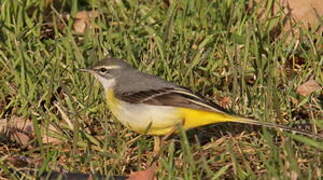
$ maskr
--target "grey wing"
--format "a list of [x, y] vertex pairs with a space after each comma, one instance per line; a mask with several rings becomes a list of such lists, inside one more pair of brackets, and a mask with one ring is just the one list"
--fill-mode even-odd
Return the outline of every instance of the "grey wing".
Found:
[[225, 109], [218, 105], [198, 95], [193, 94], [190, 90], [183, 88], [163, 88], [159, 89], [153, 89], [144, 91], [136, 92], [129, 92], [120, 94], [116, 94], [117, 97], [122, 100], [130, 103], [137, 104], [141, 103], [153, 105], [166, 106], [171, 106], [187, 108], [209, 111], [213, 111], [225, 113], [229, 113]]

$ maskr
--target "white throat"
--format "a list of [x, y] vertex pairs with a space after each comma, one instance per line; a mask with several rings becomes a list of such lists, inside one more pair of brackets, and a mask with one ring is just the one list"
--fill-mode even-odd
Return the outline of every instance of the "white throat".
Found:
[[108, 90], [114, 87], [116, 83], [115, 78], [109, 79], [104, 78], [98, 75], [95, 75], [95, 76], [100, 82], [106, 91], [107, 90]]

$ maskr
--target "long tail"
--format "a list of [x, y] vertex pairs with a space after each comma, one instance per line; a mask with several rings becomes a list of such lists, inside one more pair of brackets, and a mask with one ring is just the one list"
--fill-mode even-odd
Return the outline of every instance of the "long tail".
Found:
[[254, 125], [267, 127], [272, 128], [280, 129], [284, 131], [290, 132], [294, 134], [298, 134], [306, 136], [317, 139], [323, 139], [323, 136], [318, 135], [308, 132], [300, 130], [286, 126], [272, 123], [267, 122], [263, 122], [247, 118], [244, 118], [236, 116], [232, 116], [232, 118], [231, 119], [230, 117], [228, 121], [232, 122], [236, 122], [246, 124], [250, 124]]

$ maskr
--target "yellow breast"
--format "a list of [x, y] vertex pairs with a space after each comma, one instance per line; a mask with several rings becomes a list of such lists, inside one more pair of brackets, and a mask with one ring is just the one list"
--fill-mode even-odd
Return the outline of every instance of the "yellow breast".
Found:
[[113, 114], [114, 114], [115, 110], [116, 112], [117, 110], [118, 109], [120, 104], [119, 100], [115, 97], [114, 91], [111, 89], [110, 89], [106, 91], [106, 96], [108, 105]]

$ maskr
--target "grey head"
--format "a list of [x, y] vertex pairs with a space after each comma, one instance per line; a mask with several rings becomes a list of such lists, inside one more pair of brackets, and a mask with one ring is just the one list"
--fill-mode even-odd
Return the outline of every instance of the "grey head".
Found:
[[97, 80], [99, 80], [102, 85], [106, 91], [112, 89], [118, 94], [129, 93], [150, 90], [156, 90], [164, 88], [174, 88], [179, 86], [172, 83], [166, 81], [156, 76], [141, 72], [134, 68], [123, 60], [115, 58], [105, 58], [98, 63], [90, 69], [80, 69], [83, 71], [89, 72], [95, 76]]

